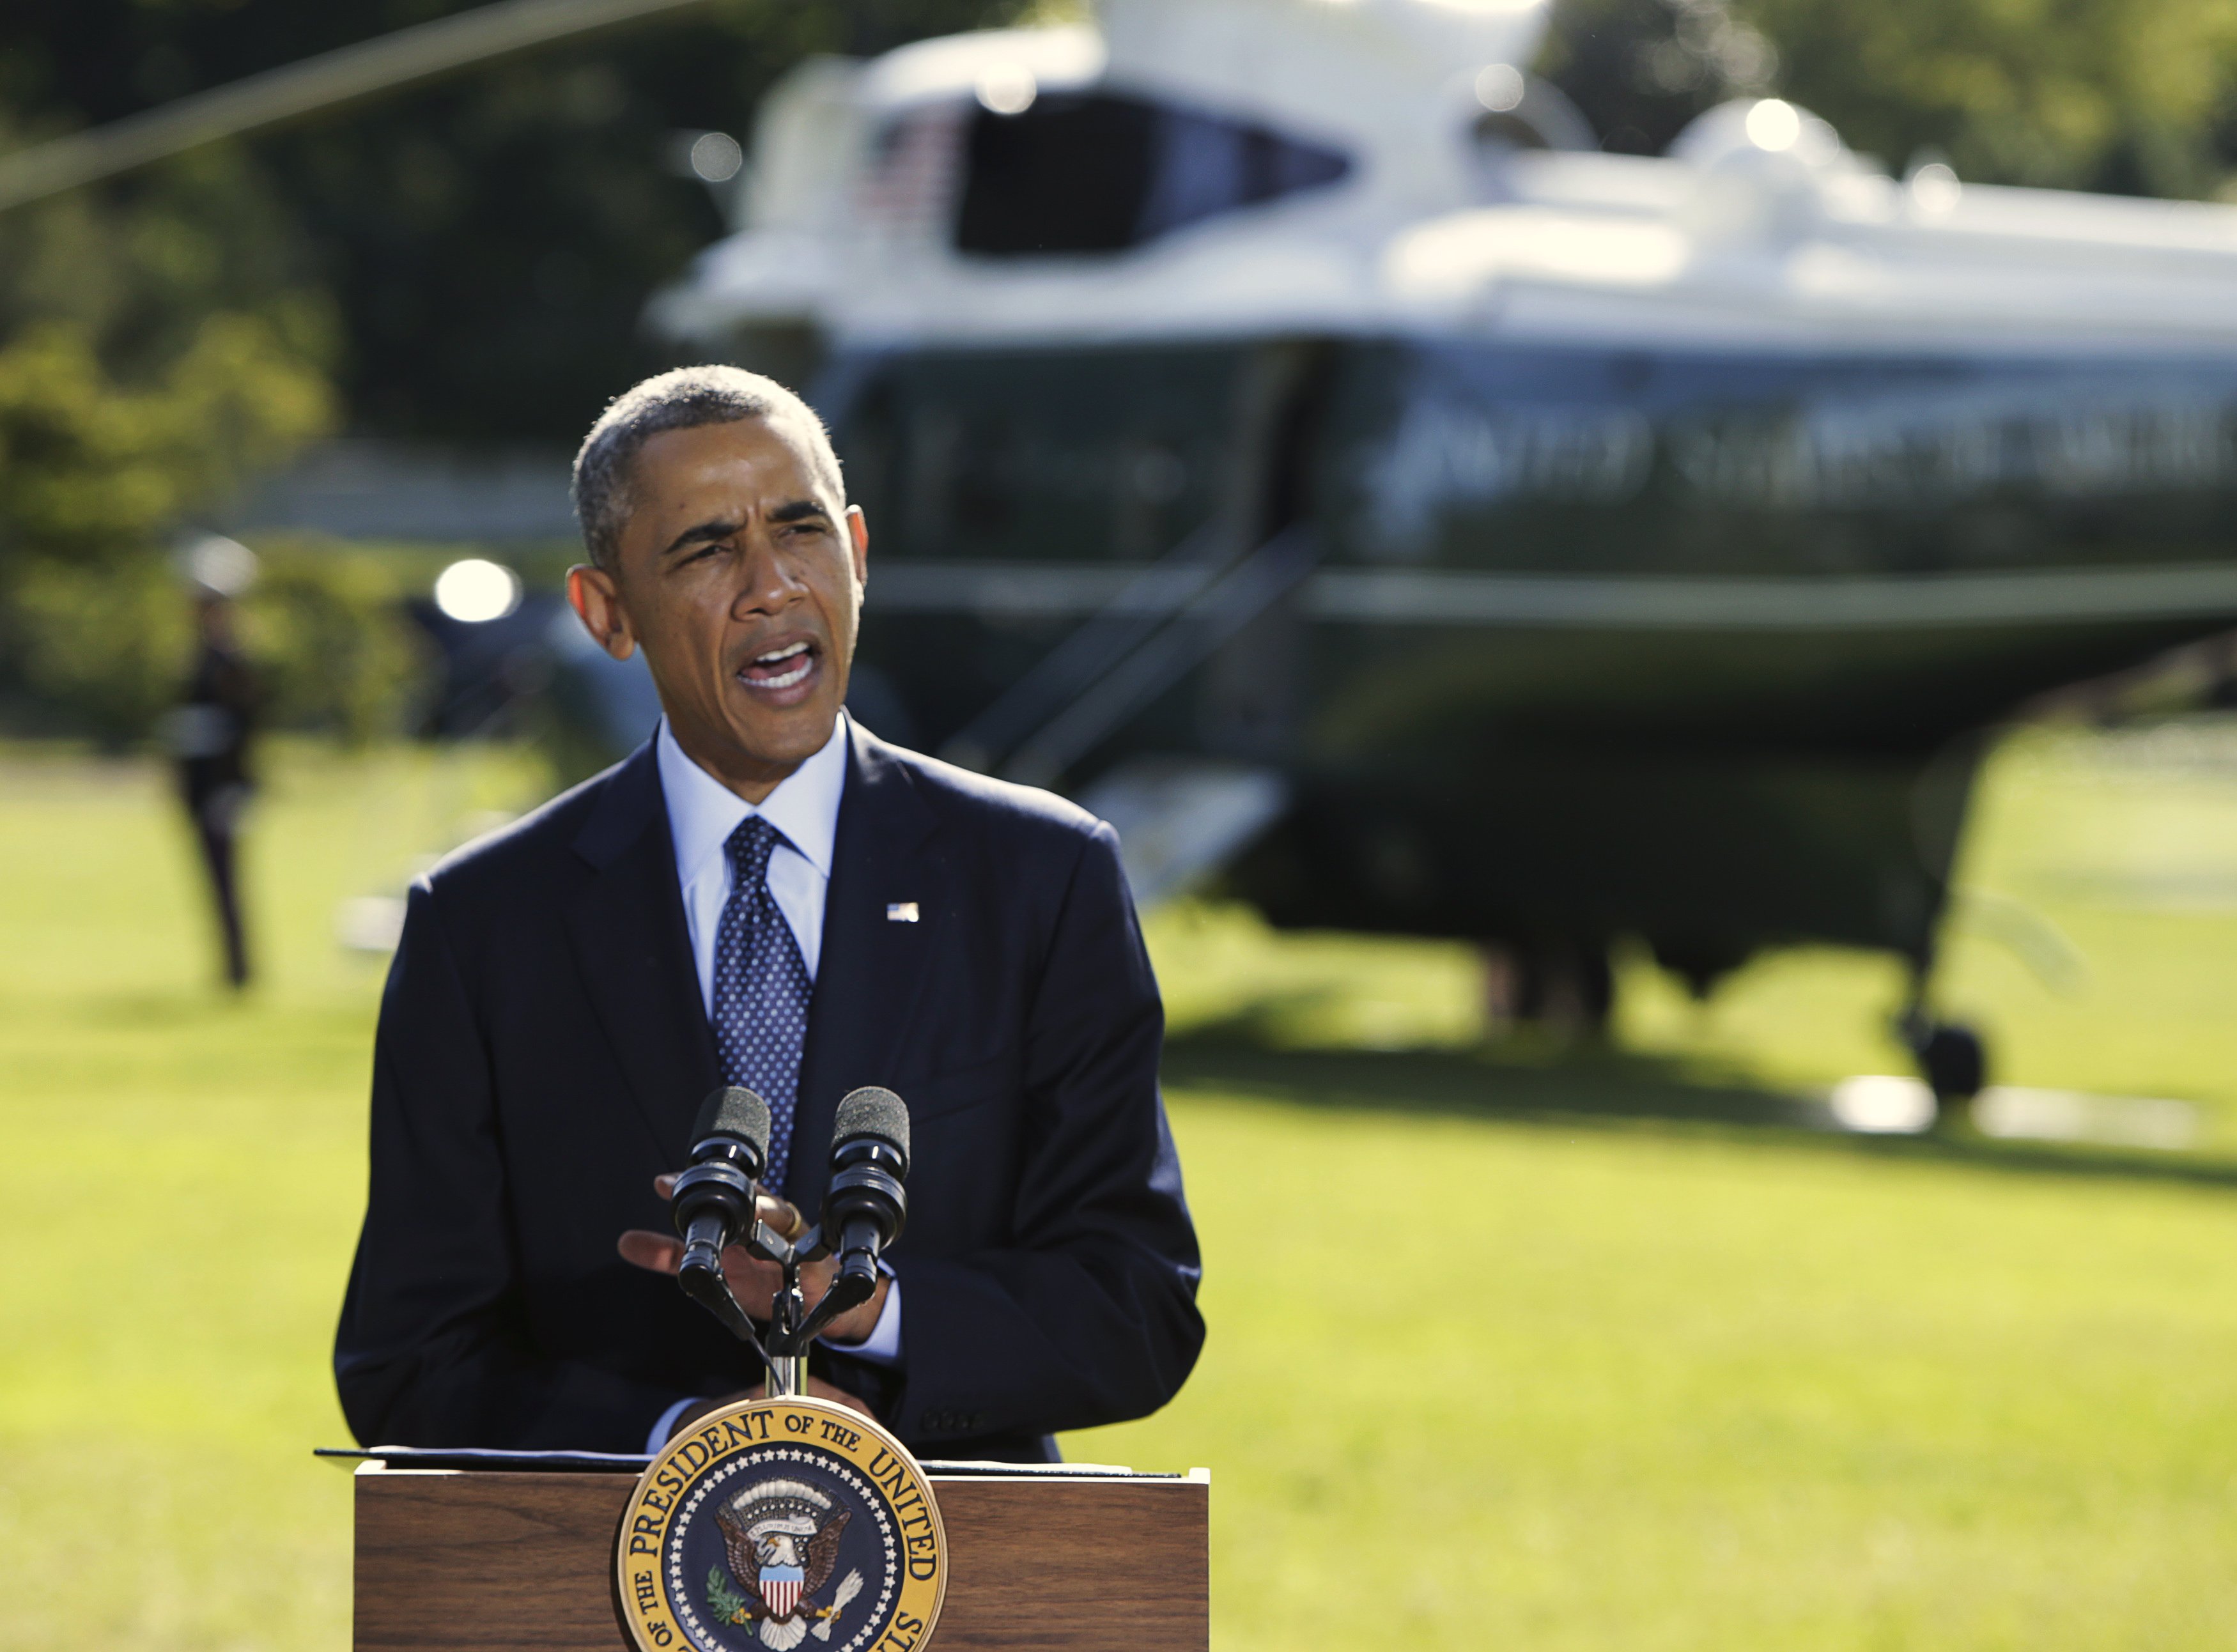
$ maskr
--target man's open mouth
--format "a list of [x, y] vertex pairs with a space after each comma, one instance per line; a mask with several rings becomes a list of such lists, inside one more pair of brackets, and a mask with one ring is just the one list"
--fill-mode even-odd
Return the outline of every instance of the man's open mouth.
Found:
[[805, 681], [815, 668], [818, 650], [811, 640], [803, 639], [769, 651], [751, 660], [737, 672], [738, 680], [752, 689], [772, 692], [781, 691]]

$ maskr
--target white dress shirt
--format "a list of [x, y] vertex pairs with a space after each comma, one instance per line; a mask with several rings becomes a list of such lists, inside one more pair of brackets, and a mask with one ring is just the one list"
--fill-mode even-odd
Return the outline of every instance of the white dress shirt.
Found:
[[[688, 931], [704, 1011], [712, 1018], [717, 931], [735, 879], [726, 844], [742, 821], [759, 814], [782, 835], [766, 867], [766, 884], [794, 935], [810, 983], [816, 977], [839, 809], [848, 772], [848, 722], [842, 713], [825, 746], [777, 785], [758, 806], [738, 796], [683, 752], [663, 717], [656, 737], [657, 767], [666, 805]], [[870, 1338], [846, 1348], [851, 1355], [885, 1364], [898, 1363], [901, 1352], [901, 1282], [889, 1279], [884, 1306]], [[646, 1448], [657, 1452], [681, 1412], [698, 1400], [676, 1401], [655, 1424]]]

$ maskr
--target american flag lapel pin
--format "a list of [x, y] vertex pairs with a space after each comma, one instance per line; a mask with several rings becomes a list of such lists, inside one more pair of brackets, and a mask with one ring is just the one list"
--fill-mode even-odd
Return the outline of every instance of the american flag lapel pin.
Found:
[[919, 903], [914, 901], [887, 904], [886, 909], [887, 920], [890, 923], [917, 924], [920, 920]]

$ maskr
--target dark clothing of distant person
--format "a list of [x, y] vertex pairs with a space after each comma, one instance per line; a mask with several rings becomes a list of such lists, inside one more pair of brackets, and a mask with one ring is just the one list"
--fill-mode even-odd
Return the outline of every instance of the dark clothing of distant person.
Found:
[[[1146, 1414], [1176, 1393], [1199, 1353], [1198, 1254], [1157, 1083], [1163, 1015], [1110, 828], [1064, 800], [934, 763], [851, 727], [784, 1193], [813, 1220], [821, 1207], [835, 1104], [857, 1085], [889, 1085], [908, 1102], [914, 1134], [907, 1231], [888, 1254], [907, 1303], [901, 1365], [887, 1368], [818, 1346], [813, 1369], [861, 1397], [912, 1447], [933, 1457], [1050, 1460], [1053, 1433]], [[363, 1442], [641, 1451], [654, 1421], [681, 1399], [730, 1393], [761, 1381], [749, 1353], [667, 1277], [630, 1266], [615, 1250], [621, 1232], [669, 1226], [652, 1179], [687, 1164], [692, 1117], [722, 1069], [694, 970], [659, 769], [652, 745], [417, 883], [382, 1006], [375, 1056], [369, 1208], [335, 1346], [337, 1381], [350, 1425]]]
[[245, 659], [231, 646], [206, 638], [172, 720], [170, 740], [181, 790], [212, 892], [223, 945], [226, 978], [235, 989], [246, 985], [250, 975], [236, 872], [236, 836], [253, 785], [248, 757], [261, 697], [255, 675]]

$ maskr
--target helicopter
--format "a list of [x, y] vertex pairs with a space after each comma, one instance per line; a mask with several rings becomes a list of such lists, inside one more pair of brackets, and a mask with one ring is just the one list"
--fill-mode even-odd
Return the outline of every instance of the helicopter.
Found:
[[1941, 1103], [1958, 1106], [1986, 1082], [1982, 1035], [1933, 1012], [1932, 975], [1970, 791], [1997, 726], [2042, 694], [2130, 668], [2237, 622], [2237, 208], [1967, 184], [1939, 163], [1889, 176], [1811, 113], [1776, 98], [1739, 99], [1700, 115], [1660, 157], [1601, 153], [1574, 106], [1530, 72], [1546, 6], [1427, 0], [1107, 0], [1094, 23], [987, 31], [802, 65], [762, 102], [729, 234], [653, 303], [651, 322], [680, 344], [802, 385], [878, 534], [853, 703], [869, 727], [978, 770], [1072, 792], [1118, 826], [1142, 900], [1213, 877], [1276, 925], [1471, 939], [1508, 960], [1516, 1013], [1598, 1023], [1612, 1004], [1610, 946], [1633, 937], [1701, 994], [1763, 949], [1816, 942], [1894, 953], [1914, 984], [1897, 1026]]

